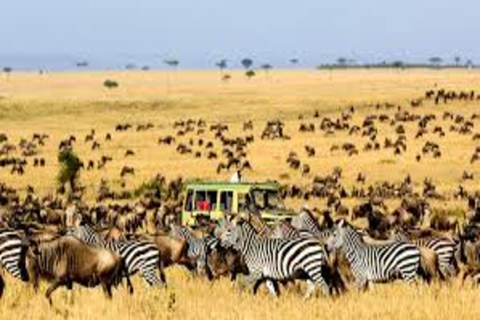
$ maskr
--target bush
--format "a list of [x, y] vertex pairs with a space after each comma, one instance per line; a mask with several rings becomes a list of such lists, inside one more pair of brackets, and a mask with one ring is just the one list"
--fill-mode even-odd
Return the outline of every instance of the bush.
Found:
[[117, 82], [113, 80], [108, 79], [104, 81], [103, 86], [109, 89], [111, 89], [119, 87], [119, 86], [118, 82]]
[[77, 182], [79, 175], [79, 171], [81, 167], [81, 162], [77, 155], [70, 149], [64, 149], [59, 152], [58, 157], [58, 161], [60, 165], [59, 173], [57, 177], [58, 187], [59, 187], [58, 191], [63, 194], [65, 191], [65, 185], [68, 185], [72, 194], [75, 191]]

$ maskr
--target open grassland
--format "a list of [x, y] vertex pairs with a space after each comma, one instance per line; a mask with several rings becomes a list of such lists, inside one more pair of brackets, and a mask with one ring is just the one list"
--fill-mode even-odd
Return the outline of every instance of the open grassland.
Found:
[[[249, 180], [278, 179], [283, 173], [283, 182], [304, 184], [314, 176], [330, 173], [335, 166], [343, 167], [345, 184], [351, 185], [359, 172], [364, 172], [369, 184], [380, 181], [399, 181], [409, 173], [418, 187], [426, 177], [433, 179], [439, 191], [453, 191], [460, 183], [463, 169], [480, 176], [478, 164], [470, 165], [469, 160], [477, 143], [468, 136], [447, 133], [451, 122], [442, 120], [443, 111], [450, 111], [467, 117], [480, 110], [477, 101], [435, 106], [430, 102], [419, 109], [409, 108], [410, 99], [423, 96], [426, 90], [435, 87], [455, 90], [480, 89], [480, 72], [459, 70], [431, 71], [356, 70], [352, 71], [272, 71], [267, 79], [261, 74], [250, 80], [245, 80], [241, 73], [234, 72], [230, 83], [221, 83], [218, 72], [208, 71], [163, 73], [159, 72], [102, 72], [38, 74], [15, 74], [0, 79], [0, 127], [15, 144], [23, 137], [29, 139], [36, 132], [46, 133], [51, 137], [38, 155], [46, 158], [45, 168], [27, 169], [23, 176], [11, 175], [8, 170], [0, 170], [0, 179], [16, 187], [25, 188], [28, 183], [44, 194], [54, 191], [57, 168], [56, 156], [59, 142], [71, 135], [77, 136], [76, 150], [84, 162], [91, 160], [98, 161], [102, 155], [112, 156], [114, 160], [101, 170], [85, 171], [80, 178], [92, 195], [102, 178], [118, 182], [121, 169], [124, 165], [135, 167], [135, 177], [127, 177], [127, 186], [134, 188], [160, 171], [170, 179], [178, 176], [211, 179], [227, 179], [230, 173], [216, 174], [218, 161], [207, 160], [205, 148], [193, 146], [193, 151], [201, 151], [202, 158], [176, 153], [176, 145], [200, 138], [206, 141], [214, 141], [213, 133], [209, 132], [199, 136], [193, 133], [178, 138], [174, 146], [158, 146], [158, 138], [177, 133], [172, 125], [177, 120], [205, 118], [208, 125], [220, 122], [230, 125], [228, 137], [251, 134], [242, 130], [244, 121], [253, 120], [256, 142], [249, 147], [249, 159], [254, 170], [246, 173]], [[369, 140], [361, 135], [349, 136], [347, 131], [327, 136], [317, 129], [315, 133], [298, 133], [300, 123], [313, 123], [318, 127], [322, 117], [328, 116], [335, 120], [351, 104], [357, 109], [351, 124], [361, 125], [366, 115], [384, 113], [392, 117], [397, 110], [376, 110], [369, 105], [388, 101], [402, 106], [407, 110], [421, 114], [434, 113], [437, 117], [435, 124], [443, 127], [447, 134], [443, 139], [431, 133], [419, 139], [414, 138], [417, 131], [416, 122], [405, 124], [408, 148], [402, 156], [394, 156], [392, 149], [362, 153], [363, 145]], [[285, 133], [291, 136], [291, 140], [279, 141], [259, 140], [267, 120], [280, 119], [285, 122]], [[305, 177], [289, 169], [285, 162], [291, 151], [297, 152], [303, 162], [311, 166], [311, 174]], [[426, 157], [419, 163], [415, 158], [427, 140], [440, 144], [442, 156], [439, 160]], [[360, 151], [359, 155], [350, 157], [341, 151], [329, 152], [333, 144], [340, 145], [351, 141]], [[396, 139], [395, 128], [386, 123], [379, 125], [379, 142], [387, 138]], [[84, 138], [93, 129], [97, 130], [95, 139], [102, 145], [99, 150], [91, 151], [91, 143], [84, 143]], [[116, 79], [121, 86], [110, 91], [101, 85], [106, 78]], [[135, 133], [135, 125], [149, 122], [156, 126], [151, 130]], [[134, 128], [127, 132], [115, 132], [116, 124], [129, 122]], [[316, 156], [307, 160], [304, 150], [305, 144], [316, 148]], [[126, 149], [134, 150], [136, 156], [125, 158]], [[112, 142], [103, 141], [106, 133], [112, 133]], [[214, 149], [220, 155], [221, 147], [217, 142]], [[467, 189], [475, 185], [475, 181], [464, 184]], [[319, 112], [321, 118], [312, 118], [315, 111]]]
[[[208, 125], [220, 122], [230, 125], [228, 136], [244, 136], [243, 122], [253, 120], [255, 141], [247, 150], [253, 170], [245, 172], [248, 180], [274, 179], [285, 183], [308, 184], [315, 175], [329, 174], [336, 165], [342, 167], [345, 186], [352, 186], [359, 171], [366, 175], [368, 184], [384, 181], [401, 181], [408, 173], [420, 192], [424, 178], [432, 178], [439, 192], [451, 194], [461, 182], [469, 190], [479, 190], [480, 163], [470, 164], [470, 158], [479, 141], [473, 141], [471, 136], [448, 132], [451, 121], [441, 120], [445, 110], [468, 117], [480, 111], [480, 101], [458, 102], [437, 106], [430, 102], [417, 109], [410, 108], [410, 99], [424, 96], [425, 91], [435, 87], [456, 90], [480, 90], [480, 75], [479, 71], [451, 70], [438, 71], [426, 70], [395, 71], [391, 70], [317, 71], [273, 71], [266, 77], [261, 73], [247, 81], [240, 72], [232, 72], [231, 83], [221, 83], [218, 71], [177, 72], [97, 72], [36, 74], [18, 73], [0, 77], [0, 131], [7, 134], [11, 142], [17, 144], [22, 137], [30, 139], [34, 133], [47, 133], [50, 137], [37, 155], [46, 159], [46, 166], [35, 168], [27, 165], [25, 175], [12, 175], [8, 169], [0, 169], [0, 181], [23, 190], [30, 184], [42, 195], [54, 192], [58, 166], [56, 157], [59, 142], [71, 135], [76, 135], [75, 150], [83, 161], [100, 159], [105, 154], [115, 159], [102, 170], [81, 171], [81, 183], [87, 187], [87, 199], [92, 200], [102, 178], [120, 185], [120, 171], [124, 165], [135, 167], [135, 175], [125, 178], [126, 188], [133, 189], [159, 172], [172, 179], [178, 176], [219, 180], [228, 179], [232, 173], [215, 173], [219, 160], [207, 160], [203, 149], [196, 144], [199, 138], [209, 141], [216, 141], [210, 131], [198, 137], [195, 133], [180, 137], [173, 146], [157, 145], [158, 138], [175, 134], [172, 124], [179, 119], [205, 119]], [[408, 286], [400, 283], [376, 286], [364, 294], [352, 290], [344, 296], [334, 299], [319, 297], [304, 302], [297, 290], [289, 289], [278, 299], [271, 298], [264, 292], [255, 297], [248, 293], [239, 294], [226, 279], [212, 283], [192, 277], [181, 269], [175, 267], [167, 272], [169, 288], [165, 290], [147, 290], [139, 280], [135, 281], [136, 293], [130, 298], [125, 289], [115, 290], [113, 301], [106, 300], [100, 289], [74, 291], [74, 304], [69, 304], [64, 288], [59, 290], [53, 296], [55, 308], [50, 308], [43, 295], [35, 295], [32, 290], [8, 277], [5, 295], [0, 302], [0, 319], [319, 319], [477, 319], [480, 315], [476, 302], [479, 290], [468, 285], [460, 289], [458, 284]], [[442, 138], [430, 133], [416, 140], [417, 122], [405, 124], [408, 149], [400, 156], [395, 156], [392, 150], [362, 151], [367, 138], [342, 132], [327, 137], [317, 129], [315, 133], [299, 133], [300, 123], [315, 123], [317, 128], [323, 116], [335, 118], [351, 104], [357, 109], [351, 123], [361, 125], [365, 115], [384, 113], [392, 116], [398, 109], [376, 110], [373, 106], [378, 102], [390, 102], [412, 112], [423, 114], [432, 113], [438, 117], [434, 124], [444, 128], [446, 136]], [[279, 119], [285, 122], [285, 132], [292, 140], [261, 140], [260, 136], [267, 120]], [[311, 173], [305, 176], [289, 168], [285, 162], [291, 150], [297, 152], [303, 162], [311, 166]], [[415, 159], [427, 140], [440, 144], [442, 157], [438, 159], [426, 156], [419, 163]], [[190, 138], [195, 139], [193, 149], [202, 153], [202, 158], [176, 153], [176, 145], [182, 142], [188, 145]], [[351, 157], [340, 151], [330, 152], [331, 145], [351, 142], [359, 148], [359, 154]], [[395, 128], [386, 123], [378, 125], [380, 142], [387, 137], [395, 139]], [[91, 144], [83, 141], [91, 129], [95, 129], [100, 149], [92, 151]], [[106, 78], [119, 81], [120, 87], [111, 91], [101, 85]], [[133, 130], [116, 133], [115, 125], [127, 122], [133, 124]], [[136, 132], [135, 126], [149, 122], [155, 124], [152, 130]], [[453, 207], [466, 205], [452, 199], [435, 205]], [[315, 146], [316, 156], [309, 158], [305, 155], [304, 145]], [[461, 177], [464, 170], [474, 174], [474, 180], [462, 182]], [[126, 149], [134, 150], [135, 156], [124, 157]], [[112, 133], [112, 141], [104, 141], [107, 133]], [[305, 202], [297, 201], [288, 204], [297, 207]], [[221, 145], [215, 144], [214, 150], [221, 154]], [[480, 132], [477, 119], [474, 132]], [[312, 118], [316, 110], [321, 118]]]
[[291, 288], [278, 298], [270, 297], [266, 291], [261, 291], [256, 297], [233, 286], [225, 279], [210, 283], [204, 280], [194, 278], [179, 268], [168, 271], [169, 288], [164, 290], [147, 290], [139, 278], [134, 283], [136, 290], [133, 296], [129, 296], [125, 288], [116, 289], [112, 301], [106, 299], [100, 289], [81, 289], [77, 287], [73, 290], [73, 295], [62, 289], [53, 294], [53, 308], [42, 295], [35, 294], [32, 289], [16, 282], [8, 288], [5, 295], [0, 302], [0, 313], [3, 319], [136, 319], [183, 319], [187, 320], [220, 319], [224, 320], [235, 319], [340, 319], [404, 319], [421, 320], [474, 319], [480, 317], [480, 310], [477, 303], [478, 289], [469, 285], [459, 288], [456, 282], [448, 286], [439, 284], [411, 286], [401, 283], [377, 285], [367, 292], [361, 293], [352, 290], [343, 296], [334, 299], [321, 296], [304, 301], [297, 288]]

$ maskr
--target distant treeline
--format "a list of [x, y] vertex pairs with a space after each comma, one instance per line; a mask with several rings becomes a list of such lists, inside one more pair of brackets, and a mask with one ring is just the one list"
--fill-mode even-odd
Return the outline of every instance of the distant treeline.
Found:
[[358, 63], [352, 60], [344, 59], [338, 59], [336, 63], [324, 64], [317, 66], [317, 69], [356, 69], [363, 68], [367, 69], [382, 68], [407, 69], [421, 68], [424, 69], [426, 68], [431, 69], [442, 69], [465, 68], [470, 69], [477, 68], [480, 66], [475, 64], [470, 60], [468, 60], [464, 63], [457, 62], [453, 63], [442, 63], [441, 60], [432, 58], [429, 63], [415, 63], [400, 61], [395, 61], [389, 62], [385, 61], [378, 63]]

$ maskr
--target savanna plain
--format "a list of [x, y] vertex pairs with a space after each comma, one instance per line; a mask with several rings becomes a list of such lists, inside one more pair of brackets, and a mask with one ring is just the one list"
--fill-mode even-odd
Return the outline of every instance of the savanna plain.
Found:
[[[232, 71], [229, 82], [222, 81], [218, 71], [135, 71], [61, 72], [40, 74], [15, 72], [0, 76], [0, 132], [7, 134], [11, 142], [16, 143], [37, 133], [45, 133], [49, 136], [39, 155], [45, 159], [44, 167], [26, 167], [24, 175], [11, 174], [10, 170], [0, 168], [0, 181], [23, 192], [31, 185], [41, 196], [56, 192], [58, 143], [72, 135], [77, 136], [75, 150], [84, 162], [91, 160], [97, 163], [105, 154], [113, 158], [102, 170], [82, 170], [79, 180], [85, 188], [85, 200], [93, 202], [102, 179], [107, 180], [117, 189], [134, 189], [160, 172], [170, 180], [180, 176], [185, 179], [228, 180], [234, 171], [216, 171], [220, 159], [207, 159], [205, 148], [198, 146], [198, 139], [215, 141], [214, 133], [207, 130], [199, 135], [195, 132], [178, 135], [174, 122], [204, 119], [208, 126], [219, 123], [227, 124], [232, 137], [252, 134], [255, 140], [248, 148], [248, 159], [252, 168], [244, 171], [245, 179], [251, 181], [276, 180], [284, 184], [307, 185], [316, 175], [323, 176], [331, 173], [336, 166], [342, 168], [342, 181], [347, 188], [358, 184], [358, 174], [363, 173], [369, 186], [387, 181], [398, 183], [410, 174], [415, 189], [421, 193], [425, 179], [430, 179], [444, 197], [432, 201], [433, 207], [457, 212], [466, 209], [467, 203], [454, 196], [460, 184], [469, 192], [480, 190], [480, 162], [470, 161], [480, 141], [471, 138], [478, 130], [480, 118], [476, 118], [472, 136], [448, 131], [453, 121], [442, 116], [447, 112], [467, 118], [480, 113], [480, 99], [435, 104], [433, 100], [424, 100], [420, 106], [412, 107], [411, 100], [425, 97], [425, 91], [432, 89], [480, 91], [480, 72], [476, 70], [386, 70], [272, 70], [247, 80], [241, 71]], [[148, 289], [139, 278], [134, 277], [135, 293], [131, 297], [123, 286], [114, 291], [113, 300], [107, 300], [100, 289], [74, 289], [72, 294], [61, 288], [54, 295], [54, 306], [50, 307], [43, 294], [35, 294], [32, 288], [5, 274], [7, 287], [0, 303], [0, 319], [324, 319], [475, 319], [480, 317], [480, 309], [476, 303], [480, 289], [469, 282], [463, 284], [457, 279], [442, 283], [408, 285], [400, 282], [375, 285], [366, 292], [357, 292], [354, 287], [341, 297], [329, 298], [320, 295], [305, 301], [295, 286], [283, 291], [279, 298], [270, 297], [264, 289], [255, 297], [224, 278], [213, 282], [195, 277], [180, 267], [172, 267], [167, 270], [168, 289]], [[419, 127], [416, 122], [403, 123], [408, 147], [397, 155], [392, 148], [364, 150], [369, 138], [346, 131], [328, 134], [318, 129], [323, 118], [337, 119], [352, 106], [355, 110], [350, 123], [361, 126], [366, 116], [384, 114], [394, 117], [399, 109], [420, 115], [433, 114], [447, 135], [441, 136], [430, 133], [415, 139]], [[288, 139], [260, 139], [268, 121], [281, 120]], [[286, 204], [296, 210], [306, 203], [312, 208], [325, 205], [324, 199], [287, 199]], [[378, 141], [396, 137], [396, 127], [387, 122], [378, 124]], [[309, 173], [291, 169], [286, 161], [292, 151], [310, 168]], [[439, 158], [421, 152], [427, 141], [437, 143], [442, 151]], [[101, 147], [94, 150], [83, 140], [93, 129]], [[176, 143], [170, 146], [158, 143], [159, 137], [176, 136]], [[349, 155], [340, 146], [352, 142], [359, 154]], [[118, 82], [118, 88], [107, 89], [102, 85], [107, 78]], [[192, 153], [180, 154], [176, 148], [180, 142], [192, 149]], [[135, 175], [120, 176], [123, 166], [135, 168]], [[312, 132], [300, 132], [298, 128], [311, 123], [317, 128]], [[116, 131], [116, 125], [127, 123], [132, 125], [132, 130]], [[304, 148], [308, 145], [316, 150], [315, 156], [307, 156]], [[244, 132], [244, 123], [251, 120], [254, 129]], [[153, 128], [137, 131], [138, 125], [153, 124]], [[462, 180], [464, 170], [473, 175], [474, 179]], [[358, 200], [344, 199], [351, 207]], [[215, 144], [213, 151], [221, 154], [221, 147]], [[132, 150], [134, 155], [125, 157], [126, 150]], [[111, 141], [103, 139], [109, 132]]]

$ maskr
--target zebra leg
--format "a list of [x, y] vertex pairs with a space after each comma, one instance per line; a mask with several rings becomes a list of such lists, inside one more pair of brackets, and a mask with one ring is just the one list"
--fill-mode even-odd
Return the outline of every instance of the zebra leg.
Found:
[[307, 290], [304, 296], [306, 299], [310, 297], [313, 293], [316, 287], [319, 286], [322, 290], [323, 294], [326, 296], [330, 296], [330, 287], [323, 277], [321, 269], [317, 271], [311, 271], [307, 272], [308, 277], [310, 278], [306, 280], [308, 285]]
[[255, 296], [260, 285], [263, 281], [262, 276], [257, 274], [250, 274], [245, 278], [244, 282], [249, 287], [253, 285], [253, 293]]
[[315, 284], [312, 280], [308, 279], [307, 280], [307, 290], [304, 296], [304, 299], [306, 299], [310, 298], [313, 293], [314, 293], [315, 289]]
[[163, 286], [166, 284], [160, 279], [162, 278], [157, 277], [155, 270], [152, 265], [147, 267], [143, 267], [141, 271], [142, 276], [146, 282], [149, 286]]
[[359, 292], [363, 292], [367, 290], [368, 286], [368, 280], [363, 278], [357, 278], [356, 281], [356, 287]]
[[269, 291], [272, 296], [278, 297], [280, 293], [279, 288], [278, 282], [274, 280], [270, 279], [269, 278], [266, 282], [266, 285]]
[[401, 278], [406, 282], [409, 284], [411, 284], [415, 282], [415, 277], [417, 273], [415, 271], [411, 270], [402, 270], [401, 268], [400, 272]]

